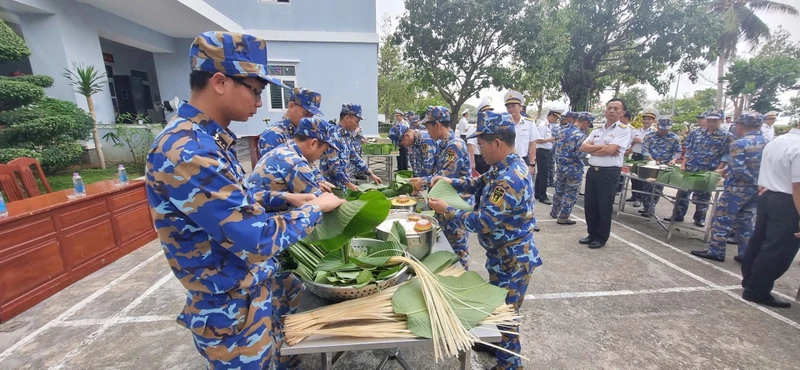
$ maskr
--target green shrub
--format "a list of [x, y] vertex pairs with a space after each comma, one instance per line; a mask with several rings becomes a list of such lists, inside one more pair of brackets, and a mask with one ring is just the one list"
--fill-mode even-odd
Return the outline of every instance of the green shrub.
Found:
[[23, 157], [28, 157], [35, 158], [39, 159], [39, 153], [33, 150], [18, 148], [4, 148], [0, 150], [0, 163], [6, 163], [16, 158]]
[[17, 35], [8, 25], [1, 21], [0, 22], [0, 61], [7, 61], [18, 60], [28, 56], [31, 54], [30, 50], [25, 44], [22, 38]]
[[0, 113], [0, 126], [13, 126], [17, 124], [21, 124], [32, 120], [55, 115], [62, 116], [70, 116], [76, 125], [71, 126], [67, 131], [59, 133], [40, 133], [49, 136], [57, 135], [57, 137], [66, 136], [76, 140], [86, 140], [90, 138], [93, 126], [91, 118], [88, 113], [81, 109], [74, 103], [47, 97], [30, 106], [6, 112]]
[[30, 143], [36, 146], [50, 146], [64, 140], [68, 133], [77, 131], [78, 123], [73, 116], [65, 115], [53, 116], [37, 118], [23, 123], [7, 127], [0, 134], [0, 142], [10, 146], [16, 143]]
[[81, 144], [74, 142], [66, 142], [50, 147], [48, 147], [40, 151], [40, 162], [44, 170], [48, 175], [68, 168], [71, 166], [79, 163], [84, 150]]
[[47, 88], [53, 86], [54, 80], [52, 77], [44, 75], [24, 75], [22, 76], [12, 77], [0, 76], [0, 80], [9, 80], [27, 82], [43, 88]]
[[5, 111], [15, 109], [35, 102], [42, 99], [44, 96], [44, 92], [43, 88], [28, 82], [20, 81], [16, 81], [12, 79], [0, 79], [0, 111]]
[[129, 172], [144, 173], [146, 157], [155, 138], [155, 134], [154, 129], [158, 129], [161, 125], [146, 125], [146, 127], [118, 124], [110, 127], [110, 131], [103, 136], [104, 141], [112, 142], [114, 147], [118, 147], [126, 149], [132, 156], [133, 162], [126, 166]]

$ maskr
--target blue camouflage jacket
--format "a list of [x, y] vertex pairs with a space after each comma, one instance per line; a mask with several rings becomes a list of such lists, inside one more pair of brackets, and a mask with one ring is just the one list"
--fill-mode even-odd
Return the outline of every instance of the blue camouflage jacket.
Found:
[[435, 141], [431, 139], [426, 131], [415, 130], [415, 138], [410, 151], [410, 161], [416, 177], [426, 177], [431, 175], [436, 163], [437, 149], [437, 145]]
[[504, 258], [513, 258], [516, 262], [528, 264], [533, 267], [543, 264], [533, 239], [534, 215], [533, 187], [527, 165], [523, 161], [515, 152], [502, 161], [492, 166], [489, 171], [477, 178], [466, 178], [452, 179], [453, 188], [462, 193], [473, 194], [481, 192], [481, 203], [478, 211], [470, 212], [448, 207], [444, 216], [448, 221], [452, 220], [463, 226], [468, 231], [477, 233], [480, 244], [493, 256]]
[[573, 124], [568, 124], [559, 129], [556, 142], [554, 146], [556, 162], [559, 166], [559, 171], [583, 172], [584, 165], [583, 160], [586, 156], [586, 153], [579, 150], [583, 141], [588, 136]]
[[654, 131], [647, 134], [643, 140], [642, 149], [642, 154], [645, 158], [650, 157], [658, 163], [660, 164], [664, 164], [680, 157], [681, 153], [680, 139], [675, 133], [669, 132], [663, 136]]
[[690, 133], [684, 141], [684, 145], [687, 149], [685, 156], [686, 170], [691, 171], [716, 170], [721, 162], [729, 162], [729, 151], [730, 145], [733, 140], [732, 135], [719, 129], [710, 133], [704, 129], [696, 129]]
[[429, 183], [434, 176], [441, 176], [451, 178], [471, 177], [471, 169], [469, 157], [466, 144], [461, 138], [456, 136], [454, 132], [450, 130], [449, 137], [445, 140], [441, 140], [438, 146], [437, 153], [437, 157], [434, 168], [429, 176], [424, 176], [425, 182]]
[[[320, 195], [322, 192], [316, 178], [316, 172], [305, 158], [293, 139], [270, 151], [258, 161], [252, 173], [247, 180], [247, 186], [251, 191], [269, 190], [275, 192], [302, 193]], [[264, 207], [269, 212], [284, 211], [289, 209], [289, 204], [278, 207]]]
[[347, 183], [351, 183], [350, 174], [352, 171], [351, 166], [360, 172], [364, 172], [369, 173], [369, 169], [363, 160], [360, 154], [355, 152], [349, 133], [340, 125], [338, 126], [338, 134], [334, 139], [336, 146], [341, 150], [337, 151], [330, 148], [320, 159], [320, 169], [324, 178], [339, 188], [344, 189]]
[[286, 118], [268, 125], [264, 132], [260, 136], [258, 144], [259, 152], [262, 157], [268, 152], [280, 145], [289, 141], [295, 135], [295, 127], [291, 124], [290, 119]]
[[147, 156], [146, 175], [146, 192], [157, 232], [171, 270], [188, 291], [215, 295], [233, 291], [241, 291], [265, 281], [276, 271], [276, 265], [272, 257], [307, 235], [319, 221], [322, 215], [318, 206], [304, 206], [279, 215], [268, 214], [262, 204], [273, 207], [281, 206], [286, 202], [266, 190], [250, 192], [244, 185], [244, 172], [239, 164], [233, 145], [236, 139], [235, 135], [186, 102], [157, 137]]
[[763, 150], [768, 142], [760, 130], [753, 132], [748, 132], [741, 138], [733, 142], [730, 147], [730, 161], [728, 164], [728, 175], [724, 182], [725, 188], [748, 188], [757, 191], [761, 160]]

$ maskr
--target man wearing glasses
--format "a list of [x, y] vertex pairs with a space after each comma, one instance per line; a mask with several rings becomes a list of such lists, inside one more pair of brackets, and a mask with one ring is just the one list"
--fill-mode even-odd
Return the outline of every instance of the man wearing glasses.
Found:
[[342, 105], [339, 123], [337, 127], [337, 135], [334, 135], [332, 144], [340, 149], [337, 151], [332, 149], [328, 150], [320, 160], [320, 168], [323, 175], [330, 183], [341, 189], [349, 189], [353, 191], [358, 191], [358, 186], [351, 181], [350, 174], [356, 172], [364, 173], [368, 175], [371, 180], [378, 184], [382, 184], [382, 180], [373, 173], [368, 167], [359, 153], [355, 151], [350, 134], [357, 130], [362, 119], [362, 107], [357, 104], [347, 103]]
[[[274, 197], [270, 190], [250, 192], [245, 185], [244, 171], [237, 159], [234, 147], [236, 136], [229, 128], [231, 121], [245, 122], [262, 107], [261, 92], [271, 82], [277, 89], [286, 87], [266, 73], [267, 57], [266, 41], [250, 35], [224, 32], [206, 32], [196, 38], [189, 49], [191, 99], [179, 107], [176, 115], [157, 137], [147, 156], [146, 173], [146, 193], [162, 248], [173, 273], [187, 291], [185, 305], [177, 321], [191, 331], [196, 349], [206, 358], [209, 368], [269, 369], [273, 351], [272, 314], [273, 277], [278, 268], [273, 257], [309, 234], [322, 218], [322, 213], [333, 210], [344, 202], [332, 194], [323, 194], [307, 202], [292, 203], [283, 197]], [[277, 206], [288, 203], [297, 208], [279, 214], [267, 212], [263, 206]]]

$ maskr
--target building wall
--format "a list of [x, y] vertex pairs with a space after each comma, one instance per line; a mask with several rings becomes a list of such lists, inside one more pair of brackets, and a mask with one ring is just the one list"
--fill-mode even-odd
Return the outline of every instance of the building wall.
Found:
[[323, 31], [376, 33], [376, 24], [374, 16], [376, 12], [376, 2], [381, 0], [293, 0], [289, 3], [262, 3], [257, 0], [238, 1], [233, 7], [230, 0], [205, 0], [208, 4], [238, 23], [245, 29], [279, 30], [292, 31]]
[[147, 73], [153, 102], [158, 102], [162, 101], [160, 93], [155, 63], [152, 53], [112, 41], [101, 38], [100, 43], [103, 53], [108, 53], [112, 55], [114, 59], [114, 63], [105, 62], [106, 65], [112, 66], [115, 75], [131, 75], [131, 70], [141, 71]]

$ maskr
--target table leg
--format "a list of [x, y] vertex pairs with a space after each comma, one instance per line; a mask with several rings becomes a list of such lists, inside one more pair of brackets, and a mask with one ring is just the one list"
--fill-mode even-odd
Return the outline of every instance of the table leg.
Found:
[[324, 353], [321, 353], [321, 363], [323, 367], [324, 370], [329, 370], [332, 368], [332, 364], [333, 365], [331, 360], [326, 352], [322, 352]]
[[465, 370], [469, 369], [471, 355], [471, 351], [469, 348], [468, 350], [460, 352], [459, 355], [460, 366], [459, 369], [461, 370]]
[[678, 213], [678, 206], [680, 202], [680, 197], [678, 193], [678, 197], [677, 195], [674, 203], [673, 201], [673, 208], [670, 219], [667, 234], [666, 241], [668, 244], [671, 238], [675, 221], [677, 213]]
[[624, 179], [620, 195], [620, 198], [618, 203], [617, 216], [617, 221], [619, 221], [621, 217], [621, 215], [624, 210], [625, 204], [625, 200], [627, 193], [627, 185], [629, 181], [629, 179], [627, 176], [623, 176]]

